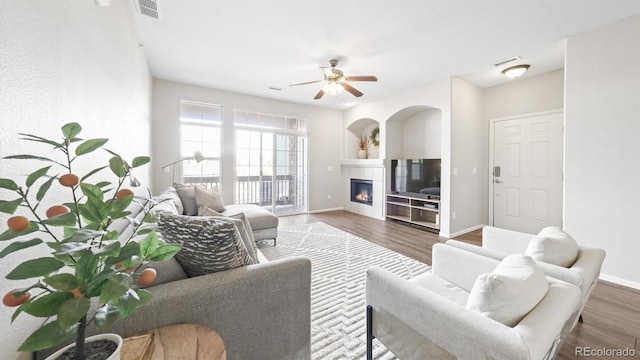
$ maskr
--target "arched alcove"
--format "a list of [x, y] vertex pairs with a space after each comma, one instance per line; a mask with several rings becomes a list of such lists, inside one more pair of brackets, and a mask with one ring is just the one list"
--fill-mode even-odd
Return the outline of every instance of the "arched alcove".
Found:
[[442, 110], [428, 105], [414, 105], [398, 111], [388, 118], [385, 124], [384, 140], [386, 145], [384, 158], [389, 159], [430, 158], [441, 158], [442, 152]]
[[380, 158], [379, 146], [372, 145], [370, 138], [373, 130], [380, 127], [380, 123], [374, 119], [368, 118], [361, 118], [351, 123], [347, 128], [347, 133], [345, 141], [345, 158], [350, 159], [354, 159], [358, 158], [359, 142], [362, 137], [366, 137], [369, 141], [369, 145], [367, 150], [369, 159], [376, 159]]

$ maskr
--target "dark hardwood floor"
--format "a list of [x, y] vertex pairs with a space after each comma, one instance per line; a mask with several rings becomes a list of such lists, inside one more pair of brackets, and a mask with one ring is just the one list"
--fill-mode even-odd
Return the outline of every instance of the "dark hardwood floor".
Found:
[[[589, 358], [593, 359], [632, 358], [640, 358], [640, 347], [636, 343], [640, 337], [640, 291], [603, 281], [599, 281], [583, 312], [584, 323], [578, 323], [565, 341], [558, 359], [570, 359]], [[280, 227], [316, 222], [323, 222], [389, 249], [431, 265], [431, 249], [434, 243], [447, 241], [436, 233], [409, 226], [404, 223], [395, 221], [383, 221], [344, 211], [333, 211], [321, 213], [280, 217]], [[596, 356], [605, 349], [635, 349], [636, 356], [632, 357], [619, 357], [607, 355]], [[456, 239], [479, 245], [482, 240], [481, 230], [458, 236]], [[582, 351], [582, 357], [578, 351]]]

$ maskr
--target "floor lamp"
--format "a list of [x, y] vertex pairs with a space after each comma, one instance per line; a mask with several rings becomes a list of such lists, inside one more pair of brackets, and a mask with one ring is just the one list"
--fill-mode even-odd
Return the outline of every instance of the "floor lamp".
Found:
[[205, 160], [205, 158], [203, 154], [199, 151], [195, 151], [193, 157], [185, 158], [178, 160], [166, 165], [162, 166], [163, 170], [169, 167], [172, 167], [172, 184], [175, 183], [175, 171], [176, 165], [186, 160], [190, 160], [195, 159], [197, 163], [200, 163]]

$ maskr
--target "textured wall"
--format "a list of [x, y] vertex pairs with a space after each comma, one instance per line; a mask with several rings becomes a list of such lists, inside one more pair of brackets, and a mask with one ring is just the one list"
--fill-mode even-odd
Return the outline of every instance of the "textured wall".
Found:
[[[78, 122], [84, 127], [83, 138], [110, 137], [108, 147], [127, 158], [150, 154], [150, 75], [142, 49], [138, 45], [136, 15], [130, 1], [114, 0], [109, 7], [98, 7], [91, 1], [0, 0], [0, 157], [13, 154], [51, 151], [38, 145], [17, 140], [18, 132], [60, 137], [60, 125], [72, 121]], [[0, 359], [16, 359], [15, 349], [42, 321], [23, 315], [10, 327], [11, 309], [0, 306], [0, 325], [4, 330], [0, 344]], [[19, 162], [12, 160], [0, 160], [0, 177], [16, 179], [23, 184], [25, 175], [45, 165], [37, 162]], [[16, 252], [0, 260], [0, 294], [4, 295], [10, 289], [24, 285], [18, 282], [4, 280], [5, 275], [19, 263], [24, 254]], [[42, 209], [67, 199], [67, 193], [54, 186], [41, 205]], [[136, 174], [143, 184], [149, 184], [149, 168], [144, 168]], [[79, 164], [78, 173], [84, 173], [102, 164], [86, 163]], [[4, 231], [8, 215], [0, 212], [0, 230]], [[34, 255], [47, 252], [46, 247], [42, 246], [29, 251]], [[108, 159], [108, 155], [102, 151], [97, 162]], [[7, 192], [0, 192], [0, 199], [9, 199]], [[8, 244], [0, 243], [0, 250]]]

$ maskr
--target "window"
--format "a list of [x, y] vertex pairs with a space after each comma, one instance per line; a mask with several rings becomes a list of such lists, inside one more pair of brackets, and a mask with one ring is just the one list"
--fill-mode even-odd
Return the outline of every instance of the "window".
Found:
[[306, 119], [238, 110], [234, 110], [234, 119], [235, 138], [236, 148], [236, 167], [235, 203], [252, 203], [269, 209], [278, 214], [304, 212], [307, 208], [307, 146]]
[[[182, 165], [182, 177], [184, 183], [204, 185], [208, 188], [221, 186], [222, 129], [222, 106], [218, 105], [199, 103], [187, 101], [181, 101], [180, 117], [181, 147]], [[204, 154], [205, 160], [199, 163], [193, 158], [196, 150]]]

